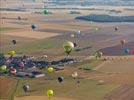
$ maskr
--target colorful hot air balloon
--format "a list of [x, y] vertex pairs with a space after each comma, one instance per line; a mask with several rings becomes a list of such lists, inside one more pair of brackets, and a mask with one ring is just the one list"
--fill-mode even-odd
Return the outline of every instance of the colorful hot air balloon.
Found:
[[50, 98], [54, 96], [54, 91], [50, 89], [51, 90], [47, 90], [47, 95], [49, 99], [50, 100]]
[[74, 47], [74, 43], [69, 41], [65, 43], [64, 42], [63, 46], [65, 53], [68, 55], [71, 53]]
[[48, 73], [52, 73], [54, 70], [54, 68], [52, 67], [48, 67], [47, 69]]
[[11, 68], [10, 71], [11, 76], [12, 75], [16, 75], [17, 71], [15, 68]]

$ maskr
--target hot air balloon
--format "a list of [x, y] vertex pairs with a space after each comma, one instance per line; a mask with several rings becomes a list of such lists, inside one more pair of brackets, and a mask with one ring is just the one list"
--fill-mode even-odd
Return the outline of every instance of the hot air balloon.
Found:
[[78, 44], [74, 43], [74, 47], [77, 47], [77, 45]]
[[6, 65], [2, 65], [1, 67], [0, 65], [0, 72], [6, 72], [7, 70], [7, 66]]
[[94, 54], [96, 59], [99, 58], [101, 58], [103, 54], [103, 53], [99, 51]]
[[21, 18], [22, 17], [18, 16], [18, 20], [21, 20]]
[[72, 73], [72, 76], [74, 79], [78, 77], [78, 73], [77, 72], [73, 72], [75, 73]]
[[64, 77], [63, 76], [59, 76], [61, 77], [58, 77], [58, 82], [61, 83], [64, 81]]
[[115, 27], [115, 31], [118, 31], [118, 27]]
[[71, 53], [74, 47], [74, 43], [69, 41], [65, 43], [64, 42], [63, 46], [65, 53], [68, 55]]
[[47, 15], [48, 13], [48, 9], [44, 9], [44, 14]]
[[36, 24], [32, 24], [31, 26], [32, 30], [35, 30], [38, 26]]
[[80, 37], [81, 33], [81, 31], [79, 30], [76, 35], [78, 36], [76, 37]]
[[123, 46], [126, 42], [126, 40], [120, 40], [121, 45]]
[[48, 67], [47, 69], [48, 73], [52, 73], [54, 70], [54, 68], [52, 67]]
[[16, 40], [12, 40], [12, 42], [14, 45], [18, 42]]
[[125, 54], [129, 54], [130, 53], [130, 49], [128, 48], [124, 48], [123, 50]]
[[49, 99], [50, 100], [50, 98], [54, 96], [54, 91], [50, 89], [51, 90], [47, 90], [47, 95]]
[[16, 75], [17, 70], [15, 68], [11, 68], [10, 71], [11, 76], [12, 75]]
[[131, 51], [132, 53], [133, 55], [134, 53], [134, 49], [133, 47]]
[[30, 87], [28, 86], [30, 85], [23, 85], [23, 88], [24, 92], [28, 92]]
[[73, 38], [75, 37], [75, 34], [73, 34], [69, 35]]
[[19, 68], [22, 70], [23, 70], [25, 65], [24, 66], [24, 62], [21, 61], [19, 64]]
[[16, 52], [15, 51], [11, 51], [7, 53], [11, 56], [17, 55], [16, 54]]

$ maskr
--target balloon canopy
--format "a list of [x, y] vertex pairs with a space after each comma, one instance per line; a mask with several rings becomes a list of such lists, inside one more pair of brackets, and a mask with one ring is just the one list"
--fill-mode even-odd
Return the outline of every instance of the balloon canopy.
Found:
[[64, 50], [67, 55], [69, 55], [73, 49], [75, 47], [73, 42], [68, 41], [69, 42], [65, 42], [63, 45]]
[[64, 77], [63, 76], [59, 76], [61, 77], [58, 77], [58, 82], [61, 83], [64, 81]]
[[126, 42], [126, 40], [120, 40], [120, 42], [123, 46]]
[[103, 53], [99, 51], [94, 54], [95, 56], [95, 58], [101, 58], [103, 54]]
[[12, 42], [14, 45], [18, 42], [16, 40], [12, 40]]
[[51, 90], [47, 90], [47, 96], [50, 98], [54, 96], [54, 91], [50, 89]]
[[50, 67], [47, 68], [48, 73], [52, 73], [54, 70], [54, 68], [50, 66]]
[[48, 13], [48, 9], [44, 9], [44, 14], [47, 15]]
[[129, 54], [130, 53], [130, 49], [128, 48], [124, 48], [123, 50], [125, 54]]
[[0, 71], [4, 72], [7, 71], [7, 66], [6, 65], [2, 65], [1, 67], [0, 65]]
[[17, 71], [15, 68], [11, 68], [10, 71], [10, 72], [12, 75], [16, 75]]
[[30, 88], [29, 85], [23, 85], [23, 88], [24, 92], [28, 92]]
[[17, 55], [16, 54], [16, 52], [15, 51], [11, 51], [7, 53], [11, 56]]
[[36, 24], [32, 24], [31, 26], [32, 30], [35, 30], [38, 26]]
[[76, 72], [72, 73], [72, 77], [75, 78], [79, 77], [78, 76], [78, 74], [79, 73]]

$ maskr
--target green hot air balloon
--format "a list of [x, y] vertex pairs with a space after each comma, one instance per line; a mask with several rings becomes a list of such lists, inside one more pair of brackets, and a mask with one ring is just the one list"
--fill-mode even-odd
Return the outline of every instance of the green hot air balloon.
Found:
[[7, 66], [6, 65], [2, 65], [1, 67], [0, 65], [0, 72], [6, 72], [7, 70]]
[[65, 43], [64, 42], [63, 46], [65, 53], [68, 55], [71, 53], [74, 47], [74, 43], [69, 41]]
[[103, 54], [103, 53], [99, 51], [94, 54], [94, 55], [96, 59], [101, 58]]
[[48, 9], [44, 9], [44, 14], [47, 15], [48, 13]]

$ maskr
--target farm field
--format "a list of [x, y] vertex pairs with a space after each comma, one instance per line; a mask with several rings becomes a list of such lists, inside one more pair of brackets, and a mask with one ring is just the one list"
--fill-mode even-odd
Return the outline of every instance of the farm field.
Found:
[[[0, 0], [2, 4], [0, 12], [0, 100], [83, 100], [134, 100], [134, 32], [134, 22], [96, 22], [79, 20], [74, 18], [79, 16], [83, 16], [91, 14], [105, 14], [117, 16], [132, 16], [134, 15], [132, 10], [125, 10], [127, 9], [131, 9], [134, 7], [126, 6], [94, 6], [76, 9], [56, 9], [52, 8], [47, 10], [51, 13], [47, 14], [42, 13], [42, 9], [38, 8], [44, 5], [41, 3], [27, 3], [26, 1], [22, 0], [21, 1], [15, 0], [11, 2], [10, 0]], [[28, 77], [33, 73], [37, 72], [41, 73], [45, 76], [38, 78], [34, 78]], [[71, 44], [71, 52], [68, 56], [64, 44]], [[52, 97], [49, 99], [47, 92], [50, 88], [54, 93]], [[23, 77], [17, 76], [18, 72], [23, 72], [27, 74]], [[29, 85], [29, 90], [26, 92], [23, 87], [25, 85]], [[7, 69], [3, 74], [2, 69], [3, 65], [7, 66]], [[121, 11], [121, 13], [108, 13], [112, 10], [117, 11]], [[16, 67], [16, 73], [12, 75], [11, 70]], [[49, 72], [48, 70], [49, 66], [53, 68], [53, 72]], [[80, 12], [77, 14], [70, 14], [71, 11]], [[78, 74], [76, 78], [71, 74], [76, 72]], [[20, 69], [20, 61], [23, 66], [24, 63], [24, 68]], [[60, 83], [58, 79], [62, 77], [62, 82]], [[15, 51], [15, 54], [11, 55], [11, 51]], [[79, 32], [81, 34], [77, 36]]]

